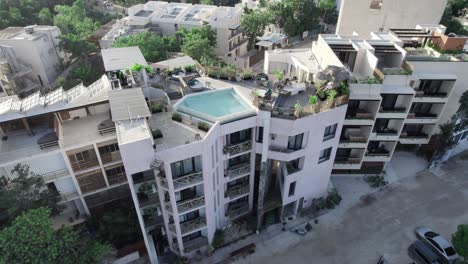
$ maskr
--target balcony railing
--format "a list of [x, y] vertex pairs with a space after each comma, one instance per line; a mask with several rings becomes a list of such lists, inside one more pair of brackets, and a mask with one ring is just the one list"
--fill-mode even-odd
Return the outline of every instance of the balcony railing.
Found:
[[359, 164], [361, 161], [361, 159], [356, 157], [336, 157], [335, 162], [333, 163], [340, 164]]
[[53, 181], [62, 177], [64, 177], [70, 175], [67, 169], [62, 169], [64, 170], [59, 170], [55, 171], [45, 174], [42, 175], [43, 178], [45, 182]]
[[245, 174], [250, 173], [250, 168], [251, 170], [250, 163], [248, 162], [244, 163], [242, 163], [229, 168], [225, 171], [225, 176], [232, 178]]
[[173, 180], [174, 184], [174, 188], [177, 189], [194, 184], [201, 183], [203, 180], [203, 176], [202, 172], [196, 172], [187, 175], [176, 178]]
[[96, 159], [89, 159], [91, 160], [83, 161], [71, 162], [71, 166], [74, 172], [78, 172], [79, 171], [84, 170], [98, 166], [99, 166], [98, 160]]
[[407, 118], [414, 119], [432, 119], [437, 118], [437, 114], [429, 113], [409, 113], [407, 117]]
[[[191, 232], [191, 231], [199, 229], [205, 226], [206, 226], [206, 219], [203, 217], [200, 217], [181, 223], [180, 224], [181, 233], [184, 234]], [[174, 224], [170, 224], [169, 227], [170, 230], [174, 233], [176, 233], [175, 225]]]
[[121, 156], [120, 151], [115, 151], [115, 152], [103, 154], [101, 155], [101, 159], [103, 163], [108, 163], [112, 162], [121, 161]]
[[248, 140], [237, 144], [231, 145], [225, 147], [225, 152], [230, 155], [234, 155], [251, 150], [252, 148], [252, 141], [250, 140]]
[[239, 217], [249, 212], [249, 205], [247, 202], [239, 205], [230, 206], [227, 212], [227, 216], [231, 218], [232, 219]]
[[367, 137], [363, 136], [350, 136], [340, 139], [340, 143], [366, 143], [367, 141]]
[[233, 38], [233, 37], [237, 36], [243, 32], [241, 28], [240, 27], [234, 30], [231, 30], [231, 35], [230, 33], [229, 39]]
[[248, 40], [249, 39], [245, 38], [234, 44], [229, 44], [229, 51], [231, 51], [239, 47], [248, 41]]
[[249, 193], [249, 184], [247, 183], [244, 184], [236, 185], [228, 188], [225, 194], [225, 197], [229, 197], [230, 199], [234, 199], [238, 197]]
[[447, 97], [447, 93], [443, 92], [437, 93], [433, 93], [427, 92], [420, 90], [416, 90], [415, 97], [432, 97], [441, 98], [445, 98]]
[[384, 148], [376, 148], [374, 149], [368, 149], [367, 153], [366, 151], [366, 156], [389, 156], [391, 152]]
[[402, 132], [400, 135], [401, 138], [408, 138], [421, 139], [428, 138], [428, 134], [420, 132], [415, 132], [417, 133], [411, 132]]
[[406, 108], [404, 107], [392, 107], [386, 108], [388, 107], [383, 107], [381, 108], [380, 108], [379, 112], [382, 113], [404, 113], [406, 112]]
[[188, 211], [202, 206], [205, 204], [205, 200], [204, 196], [200, 196], [184, 201], [178, 202], [177, 205], [178, 212], [179, 214], [184, 213]]
[[386, 130], [381, 130], [375, 131], [376, 134], [380, 136], [386, 136], [397, 135], [398, 134], [397, 130], [393, 129], [384, 129]]
[[365, 112], [364, 110], [359, 110], [359, 112], [355, 113], [347, 113], [345, 119], [352, 119], [373, 120], [374, 118], [374, 117], [372, 113]]

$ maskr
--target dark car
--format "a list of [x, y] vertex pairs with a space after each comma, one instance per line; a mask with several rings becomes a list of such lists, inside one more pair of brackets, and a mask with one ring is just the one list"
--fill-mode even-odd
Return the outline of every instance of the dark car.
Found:
[[408, 250], [408, 254], [410, 258], [414, 260], [417, 264], [441, 264], [440, 259], [438, 255], [430, 248], [421, 241], [418, 240], [409, 246]]
[[415, 229], [415, 234], [418, 239], [422, 241], [441, 257], [442, 263], [454, 263], [459, 257], [450, 243], [440, 235], [429, 228], [424, 226]]

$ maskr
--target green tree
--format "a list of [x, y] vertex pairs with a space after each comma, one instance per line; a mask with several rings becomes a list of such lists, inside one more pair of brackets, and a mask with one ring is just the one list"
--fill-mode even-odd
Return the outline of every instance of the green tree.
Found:
[[447, 33], [453, 33], [463, 35], [468, 35], [468, 32], [460, 22], [460, 21], [453, 17], [458, 15], [462, 8], [460, 5], [466, 4], [465, 5], [464, 7], [468, 6], [467, 4], [468, 0], [458, 1], [460, 0], [450, 0], [447, 5], [443, 15], [440, 23], [445, 26], [447, 27], [446, 32]]
[[270, 13], [263, 11], [259, 9], [252, 10], [246, 8], [243, 13], [241, 19], [241, 27], [244, 33], [248, 39], [248, 50], [253, 49], [255, 45], [257, 37], [259, 37], [263, 35], [265, 27], [270, 24]]
[[440, 132], [438, 134], [438, 140], [440, 145], [438, 149], [439, 154], [440, 153], [444, 153], [446, 150], [454, 145], [453, 139], [454, 123], [449, 121], [449, 122], [439, 125]]
[[85, 86], [87, 86], [91, 84], [100, 78], [101, 76], [99, 71], [95, 69], [92, 64], [87, 61], [82, 61], [71, 70], [70, 73], [69, 77], [73, 79], [80, 80], [82, 81]]
[[155, 33], [149, 32], [141, 32], [136, 34], [135, 34], [124, 37], [118, 39], [113, 43], [112, 47], [125, 47], [138, 46], [146, 60], [152, 62], [157, 62], [168, 58], [167, 52], [172, 51], [177, 51], [178, 49], [176, 42], [174, 37], [161, 37]]
[[51, 12], [50, 9], [46, 8], [42, 8], [44, 9], [41, 9], [38, 15], [39, 23], [42, 25], [53, 25], [53, 17]]
[[321, 33], [323, 30], [323, 24], [327, 22], [327, 12], [328, 12], [334, 8], [335, 8], [335, 2], [332, 0], [320, 0], [319, 4], [319, 8], [322, 10], [323, 14], [321, 28]]
[[464, 263], [468, 263], [468, 224], [461, 224], [463, 225], [458, 225], [457, 230], [453, 235], [452, 233], [452, 243], [457, 253], [464, 258]]
[[189, 30], [183, 28], [176, 33], [178, 37], [182, 38], [182, 42], [181, 51], [195, 59], [200, 61], [205, 60], [209, 60], [214, 57], [214, 49], [216, 46], [216, 32], [209, 24], [205, 24], [199, 28], [193, 28]]
[[285, 33], [289, 36], [292, 37], [300, 35], [305, 31], [310, 30], [315, 26], [318, 25], [318, 20], [320, 16], [320, 10], [316, 6], [313, 0], [284, 0], [280, 1], [275, 1], [268, 6], [268, 11], [271, 15], [271, 21], [275, 23], [278, 26], [283, 28]]
[[108, 245], [99, 243], [95, 241], [80, 239], [77, 233], [70, 227], [65, 227], [56, 231], [52, 227], [52, 221], [50, 218], [51, 210], [47, 208], [30, 209], [16, 218], [13, 222], [11, 226], [5, 228], [0, 231], [0, 262], [9, 263], [18, 263], [19, 259], [23, 263], [47, 263], [52, 264], [67, 263], [95, 263], [109, 256], [112, 248]]
[[84, 56], [96, 49], [95, 45], [87, 41], [85, 39], [100, 27], [100, 23], [95, 21], [87, 16], [86, 7], [82, 0], [78, 0], [74, 2], [72, 6], [64, 5], [59, 5], [55, 6], [55, 12], [57, 13], [54, 18], [54, 24], [60, 28], [62, 33], [61, 41], [60, 45], [67, 51], [70, 52], [76, 56]]
[[214, 5], [214, 1], [212, 0], [200, 0], [200, 4], [209, 5]]
[[52, 213], [56, 214], [61, 211], [62, 207], [57, 204], [59, 198], [57, 193], [49, 191], [46, 187], [42, 177], [31, 172], [28, 165], [17, 164], [11, 172], [12, 174], [12, 179], [10, 180], [3, 176], [2, 184], [0, 187], [0, 211], [6, 213], [5, 222], [8, 223], [27, 210], [42, 207], [47, 207], [52, 208]]

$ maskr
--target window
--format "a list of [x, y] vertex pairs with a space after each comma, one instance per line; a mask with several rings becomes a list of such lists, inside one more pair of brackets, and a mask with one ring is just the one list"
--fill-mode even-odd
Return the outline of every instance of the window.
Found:
[[226, 136], [228, 144], [232, 144], [231, 145], [243, 142], [251, 139], [251, 129], [244, 129], [246, 130], [239, 131]]
[[249, 162], [250, 158], [250, 154], [245, 154], [229, 159], [229, 167], [231, 167], [244, 163]]
[[338, 124], [336, 124], [328, 126], [325, 128], [324, 137], [323, 141], [326, 141], [334, 138], [336, 133], [337, 125]]
[[325, 149], [320, 152], [319, 163], [321, 163], [330, 159], [331, 151], [332, 151], [332, 147]]
[[199, 216], [199, 212], [198, 210], [196, 211], [190, 212], [186, 214], [179, 216], [179, 222], [182, 223], [193, 220], [199, 217], [200, 215]]
[[288, 142], [288, 149], [293, 150], [298, 150], [302, 148], [303, 138], [304, 133], [302, 133], [291, 137], [289, 137]]
[[300, 163], [300, 158], [294, 160], [292, 160], [286, 163], [286, 167], [289, 175], [296, 172], [300, 170], [301, 170]]
[[84, 152], [75, 153], [76, 160], [79, 162], [81, 162], [85, 161], [90, 160], [90, 156], [88, 151], [82, 151]]
[[443, 81], [441, 80], [421, 80], [419, 85], [419, 89], [429, 94], [434, 93], [438, 93], [442, 85]]
[[171, 169], [173, 177], [175, 178], [192, 173], [201, 171], [202, 167], [201, 166], [201, 159], [200, 155], [195, 157], [189, 158], [181, 161], [175, 162], [171, 164]]
[[181, 191], [175, 193], [176, 201], [177, 202], [178, 202], [194, 198], [196, 195], [196, 187], [192, 187], [185, 189]]
[[125, 170], [123, 166], [119, 166], [121, 167], [111, 168], [113, 169], [107, 169], [105, 172], [110, 186], [111, 185], [112, 185], [124, 182], [126, 181], [126, 177]]
[[256, 142], [261, 143], [263, 143], [263, 127], [258, 127], [256, 131], [257, 131], [256, 140]]
[[295, 192], [296, 182], [291, 182], [293, 183], [290, 183], [288, 195], [289, 197], [293, 196]]
[[110, 153], [114, 152], [119, 151], [119, 147], [117, 143], [114, 143], [112, 144], [100, 147], [99, 148], [99, 152], [102, 156], [102, 154]]
[[468, 136], [468, 131], [467, 131], [465, 132], [464, 132], [461, 139], [463, 140], [464, 139]]
[[370, 9], [378, 10], [382, 10], [381, 9], [383, 3], [383, 0], [371, 0], [370, 7]]

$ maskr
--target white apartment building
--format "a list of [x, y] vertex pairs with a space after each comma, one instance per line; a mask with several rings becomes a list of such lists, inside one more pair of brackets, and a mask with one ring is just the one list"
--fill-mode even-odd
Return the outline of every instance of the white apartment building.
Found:
[[431, 136], [437, 133], [439, 125], [448, 122], [457, 111], [461, 94], [468, 89], [465, 84], [468, 65], [466, 54], [452, 55], [440, 53], [425, 45], [430, 39], [442, 49], [451, 49], [462, 50], [466, 39], [462, 37], [451, 38], [444, 35], [445, 27], [439, 26], [422, 25], [414, 29], [390, 29], [390, 33], [376, 32], [371, 33], [371, 38], [345, 37], [334, 35], [320, 35], [318, 41], [314, 42], [311, 50], [277, 50], [267, 53], [265, 61], [265, 72], [270, 73], [276, 70], [282, 70], [289, 76], [297, 76], [299, 80], [308, 81], [317, 73], [317, 63], [346, 67], [353, 77], [348, 83], [351, 93], [336, 156], [333, 174], [365, 174], [381, 172], [390, 160], [397, 145], [412, 145], [417, 146], [429, 143]]
[[68, 56], [59, 46], [61, 32], [59, 28], [55, 26], [43, 26], [33, 25], [25, 27], [10, 27], [0, 31], [0, 45], [4, 46], [11, 47], [13, 51], [13, 56], [22, 64], [24, 64], [31, 68], [32, 74], [39, 84], [41, 88], [48, 89], [61, 72], [60, 68], [64, 66], [69, 60]]
[[409, 1], [401, 0], [341, 0], [339, 7], [339, 16], [336, 29], [336, 34], [342, 36], [350, 36], [355, 33], [364, 38], [369, 38], [371, 32], [386, 31], [391, 28], [396, 29], [410, 29], [414, 28], [419, 24], [439, 24], [446, 6], [448, 0], [413, 0]]
[[149, 1], [146, 3], [133, 6], [128, 9], [128, 16], [118, 23], [122, 25], [111, 30], [100, 42], [102, 48], [107, 48], [111, 46], [113, 41], [120, 36], [131, 34], [132, 31], [137, 31], [142, 28], [147, 28], [160, 33], [165, 36], [174, 36], [176, 31], [182, 28], [188, 28], [200, 27], [205, 23], [210, 25], [216, 30], [217, 36], [217, 45], [215, 49], [215, 54], [222, 59], [241, 68], [248, 67], [247, 53], [247, 39], [241, 34], [240, 21], [242, 10], [241, 6], [235, 7], [180, 3], [174, 2], [170, 3], [161, 1]]

